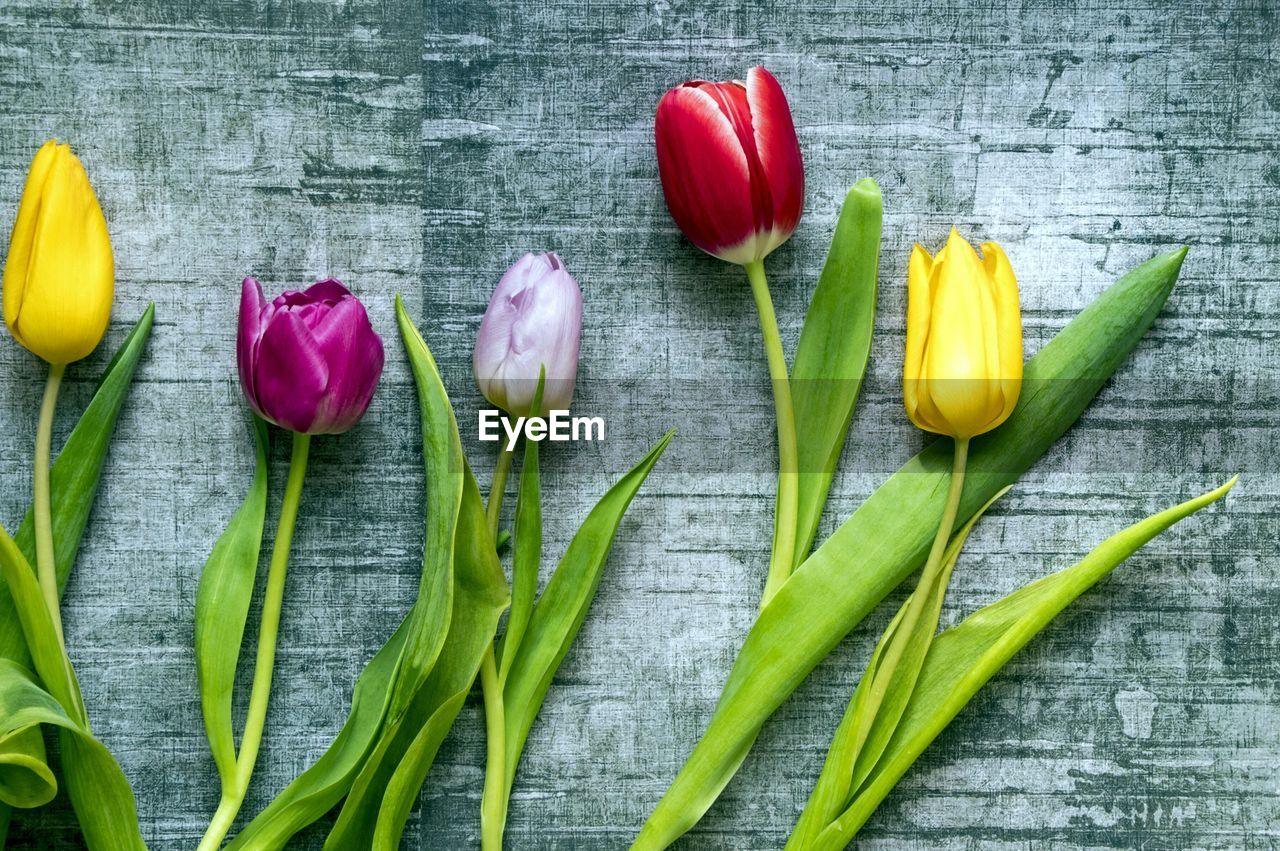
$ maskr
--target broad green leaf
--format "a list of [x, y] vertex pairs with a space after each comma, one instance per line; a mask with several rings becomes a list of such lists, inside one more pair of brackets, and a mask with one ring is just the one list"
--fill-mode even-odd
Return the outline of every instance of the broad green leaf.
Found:
[[[447, 549], [454, 561], [446, 589], [452, 610], [442, 619], [447, 630], [432, 666], [414, 691], [404, 711], [389, 715], [376, 745], [355, 780], [340, 816], [325, 844], [328, 849], [376, 848], [391, 835], [397, 839], [441, 741], [453, 722], [477, 674], [483, 654], [491, 647], [499, 619], [509, 600], [507, 586], [489, 534], [479, 490], [463, 455], [452, 409], [429, 349], [397, 298], [397, 316], [419, 394], [425, 455], [427, 459], [428, 548], [432, 545], [430, 517], [435, 500], [443, 499], [441, 488], [433, 488], [432, 477], [456, 476], [461, 487]], [[424, 585], [415, 608], [429, 606]], [[448, 447], [448, 452], [437, 450], [438, 460], [431, 462], [433, 447]], [[398, 678], [405, 679], [407, 665], [402, 665]]]
[[[404, 726], [409, 730], [417, 729], [385, 786], [372, 843], [373, 849], [392, 851], [398, 847], [405, 823], [439, 747], [463, 705], [477, 675], [485, 653], [491, 648], [501, 615], [510, 601], [507, 583], [491, 542], [483, 504], [469, 468], [455, 551], [455, 605], [449, 635], [439, 661], [423, 690], [427, 698], [419, 703], [429, 715]], [[335, 844], [335, 850], [355, 847], [349, 844]]]
[[[475, 679], [485, 652], [491, 647], [500, 617], [509, 602], [506, 580], [491, 542], [479, 490], [469, 468], [464, 467], [465, 482], [454, 550], [455, 561], [453, 605], [448, 634], [436, 664], [402, 717], [387, 719], [375, 749], [365, 761], [326, 844], [326, 849], [396, 848], [401, 831], [441, 742], [451, 727]], [[416, 370], [424, 366], [423, 361], [410, 361]]]
[[[42, 733], [37, 726], [29, 729], [18, 731], [0, 741], [0, 797], [6, 804], [0, 811], [0, 820], [6, 817], [10, 807], [38, 807], [50, 802], [56, 793], [57, 783], [54, 774], [48, 766]], [[3, 847], [4, 830], [0, 830], [0, 847]]]
[[59, 728], [64, 773], [67, 778], [67, 789], [88, 846], [93, 851], [146, 851], [139, 831], [133, 795], [126, 778], [107, 749], [90, 734], [87, 728], [70, 717], [58, 700], [45, 691], [29, 671], [11, 660], [0, 658], [0, 743], [28, 729], [39, 729], [39, 725], [49, 725]]
[[607, 492], [591, 511], [575, 535], [533, 610], [527, 628], [514, 656], [504, 687], [507, 759], [506, 784], [509, 793], [524, 744], [553, 678], [583, 622], [595, 594], [618, 527], [627, 508], [674, 434], [673, 430], [667, 432], [644, 457]]
[[[505, 681], [531, 616], [536, 596], [541, 559], [542, 521], [539, 470], [539, 442], [526, 439], [516, 509], [512, 577], [512, 603], [506, 629], [499, 645], [499, 683]], [[542, 369], [531, 410], [540, 411], [546, 371]]]
[[253, 422], [256, 450], [256, 467], [249, 493], [216, 542], [201, 574], [195, 608], [195, 655], [206, 735], [224, 790], [232, 784], [236, 771], [236, 752], [232, 713], [232, 702], [237, 665], [254, 587], [265, 520], [269, 477], [268, 450], [269, 437], [266, 423], [255, 415]]
[[1061, 611], [1159, 533], [1224, 496], [1237, 483], [1234, 478], [1221, 487], [1152, 516], [1109, 537], [1074, 566], [1042, 578], [971, 615], [960, 624], [941, 633], [932, 644], [908, 706], [880, 760], [861, 787], [851, 806], [817, 838], [812, 849], [843, 849], [904, 773], [986, 682]]
[[902, 657], [863, 746], [858, 749], [856, 732], [868, 712], [867, 697], [871, 684], [880, 669], [883, 655], [899, 630], [911, 600], [904, 602], [876, 645], [868, 665], [833, 739], [827, 758], [814, 790], [788, 842], [787, 849], [804, 849], [849, 804], [852, 792], [859, 786], [883, 751], [908, 702], [936, 630], [947, 585], [963, 546], [973, 527], [990, 506], [1007, 492], [1006, 487], [987, 502], [954, 536], [944, 553], [942, 568], [928, 588], [917, 587], [911, 597], [924, 593], [927, 597], [921, 617], [908, 648]]
[[115, 851], [119, 849], [145, 849], [138, 824], [135, 800], [127, 780], [108, 750], [92, 737], [79, 686], [70, 662], [55, 631], [54, 625], [32, 568], [7, 532], [0, 529], [0, 573], [7, 584], [43, 690], [22, 666], [11, 660], [0, 660], [0, 690], [14, 689], [0, 701], [6, 710], [0, 717], [0, 742], [7, 740], [10, 735], [43, 723], [59, 726], [64, 781], [89, 851]]
[[370, 662], [357, 680], [348, 717], [335, 740], [315, 764], [293, 781], [229, 843], [228, 851], [253, 848], [257, 851], [282, 848], [293, 835], [325, 814], [346, 795], [376, 740], [386, 714], [392, 686], [408, 627], [407, 617]]
[[[884, 596], [923, 563], [946, 497], [951, 451], [949, 441], [938, 441], [907, 462], [814, 552], [761, 611], [739, 653], [708, 728], [636, 840], [635, 849], [664, 848], [696, 824], [739, 767], [766, 720], [844, 636], [848, 634]], [[1099, 389], [1133, 349], [1167, 299], [1185, 256], [1185, 248], [1155, 257], [1121, 278], [1083, 311], [1025, 365], [1022, 391], [1015, 411], [1001, 427], [973, 441], [959, 518], [967, 519], [998, 490], [1015, 481], [1076, 421]]]
[[405, 714], [434, 666], [448, 634], [452, 607], [454, 542], [464, 487], [465, 462], [454, 414], [433, 357], [405, 310], [402, 299], [396, 295], [397, 320], [418, 391], [425, 470], [425, 528], [424, 562], [417, 600], [411, 613], [400, 667], [393, 689], [389, 717], [394, 721]]
[[[52, 525], [60, 590], [65, 586], [86, 526], [112, 432], [153, 325], [154, 305], [149, 306], [111, 360], [94, 395], [66, 441], [51, 469], [51, 495]], [[10, 806], [39, 806], [53, 799], [57, 786], [46, 763], [43, 737], [37, 727], [0, 742], [0, 848], [7, 829]], [[12, 658], [25, 668], [31, 661], [7, 585], [0, 581], [0, 658]], [[17, 544], [29, 562], [35, 558], [33, 515], [29, 510], [16, 535]]]
[[805, 319], [792, 370], [791, 385], [797, 427], [799, 495], [795, 565], [801, 564], [810, 552], [837, 463], [844, 444], [869, 357], [876, 304], [878, 261], [882, 220], [882, 197], [876, 181], [866, 178], [858, 182], [846, 195], [821, 275]]

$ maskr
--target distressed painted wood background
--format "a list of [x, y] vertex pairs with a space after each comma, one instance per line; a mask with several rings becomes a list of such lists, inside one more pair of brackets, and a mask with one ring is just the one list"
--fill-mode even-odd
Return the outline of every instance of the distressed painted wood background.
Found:
[[[154, 848], [192, 848], [216, 802], [216, 779], [201, 732], [191, 648], [193, 601], [201, 562], [249, 482], [252, 447], [232, 362], [238, 280], [252, 272], [276, 289], [337, 275], [363, 296], [388, 343], [389, 368], [367, 419], [351, 434], [316, 441], [292, 559], [271, 721], [246, 811], [255, 812], [326, 747], [345, 714], [354, 677], [413, 599], [421, 547], [421, 478], [414, 396], [392, 321], [392, 294], [402, 292], [440, 360], [469, 439], [480, 400], [469, 377], [470, 346], [490, 290], [505, 266], [526, 250], [558, 250], [582, 283], [587, 303], [579, 410], [607, 417], [607, 443], [551, 450], [545, 461], [549, 553], [557, 555], [596, 496], [670, 424], [682, 431], [628, 515], [591, 614], [533, 732], [514, 788], [510, 848], [621, 848], [641, 823], [701, 731], [759, 598], [771, 525], [773, 425], [764, 361], [744, 280], [683, 242], [663, 209], [651, 147], [652, 108], [665, 88], [691, 76], [729, 78], [762, 61], [789, 91], [807, 165], [807, 213], [796, 236], [769, 263], [785, 339], [793, 347], [844, 189], [866, 174], [879, 179], [887, 199], [878, 322], [871, 371], [825, 521], [828, 531], [925, 440], [905, 422], [895, 384], [901, 360], [905, 257], [913, 240], [937, 248], [951, 225], [1004, 244], [1021, 278], [1028, 350], [1034, 350], [1117, 275], [1169, 246], [1192, 245], [1181, 282], [1153, 330], [1081, 422], [980, 525], [957, 571], [944, 617], [950, 622], [1028, 580], [1067, 565], [1112, 530], [1241, 472], [1243, 482], [1225, 503], [1170, 531], [1079, 602], [989, 685], [913, 769], [864, 830], [862, 847], [922, 849], [1280, 848], [1280, 592], [1277, 544], [1280, 264], [1280, 14], [1272, 0], [1173, 5], [1155, 0], [937, 3], [907, 0], [695, 4], [686, 0], [539, 0], [533, 3], [274, 0], [0, 1], [0, 219], [12, 218], [28, 159], [46, 136], [69, 140], [83, 157], [109, 217], [119, 271], [110, 347], [152, 300], [158, 326], [115, 440], [86, 544], [66, 598], [67, 635], [96, 727], [135, 783], [146, 837]], [[787, 704], [685, 848], [778, 848], [810, 790], [837, 719], [895, 598], [875, 612]], [[472, 698], [430, 773], [406, 848], [475, 848], [483, 756], [481, 708]], [[12, 526], [25, 510], [41, 365], [7, 338], [0, 345], [0, 518]], [[17, 817], [13, 848], [79, 848], [71, 811], [62, 803]], [[106, 360], [106, 349], [71, 369], [60, 424], [64, 435]], [[487, 481], [491, 450], [469, 441], [472, 461]], [[319, 848], [324, 830], [310, 830], [297, 847]]]

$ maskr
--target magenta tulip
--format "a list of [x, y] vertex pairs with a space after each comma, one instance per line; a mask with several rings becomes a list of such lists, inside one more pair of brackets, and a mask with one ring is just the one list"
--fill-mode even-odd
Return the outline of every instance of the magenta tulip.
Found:
[[242, 388], [252, 408], [263, 418], [283, 428], [302, 434], [334, 434], [348, 431], [365, 413], [384, 366], [383, 343], [372, 327], [363, 304], [337, 280], [324, 280], [302, 292], [286, 291], [268, 303], [257, 279], [244, 278], [239, 321], [237, 356]]
[[530, 411], [541, 370], [546, 369], [542, 411], [567, 410], [572, 398], [578, 365], [582, 315], [582, 297], [578, 285], [555, 253], [523, 255], [501, 278], [481, 322], [473, 358], [474, 377], [488, 401], [508, 412], [520, 416], [539, 413]]

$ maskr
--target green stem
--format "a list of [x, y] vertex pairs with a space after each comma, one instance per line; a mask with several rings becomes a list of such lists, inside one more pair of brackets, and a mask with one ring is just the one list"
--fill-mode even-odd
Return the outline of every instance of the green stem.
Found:
[[[497, 670], [494, 646], [490, 643], [481, 662], [481, 679], [486, 721], [486, 769], [481, 810], [481, 835], [482, 851], [501, 851], [507, 810], [506, 757], [504, 689]], [[502, 449], [496, 463], [486, 510], [486, 518], [491, 539], [496, 542], [499, 519], [507, 481], [514, 455], [514, 449]]]
[[872, 681], [866, 704], [867, 709], [855, 732], [853, 754], [860, 754], [885, 696], [888, 685], [917, 625], [929, 595], [926, 589], [932, 586], [944, 561], [943, 557], [954, 526], [963, 489], [969, 443], [969, 438], [956, 438], [949, 491], [939, 526], [915, 592], [911, 596], [907, 610], [887, 649]]
[[38, 422], [33, 470], [34, 521], [38, 580], [60, 644], [65, 645], [60, 609], [56, 557], [53, 539], [51, 512], [50, 465], [53, 422], [59, 390], [65, 368], [65, 364], [50, 364]]
[[498, 676], [493, 648], [491, 644], [482, 660], [481, 677], [485, 708], [487, 753], [486, 773], [482, 799], [481, 820], [481, 837], [482, 851], [501, 851], [507, 811], [505, 720], [503, 688]]
[[762, 262], [755, 261], [744, 266], [753, 292], [765, 345], [774, 397], [778, 439], [779, 469], [775, 511], [775, 529], [769, 569], [761, 603], [762, 607], [768, 603], [789, 577], [793, 566], [797, 535], [798, 501], [798, 451], [795, 418], [787, 367], [778, 325]]
[[213, 851], [221, 846], [243, 803], [256, 762], [262, 738], [269, 701], [287, 567], [308, 458], [310, 435], [294, 432], [291, 461], [269, 568], [258, 641], [258, 646], [248, 711], [232, 784], [224, 790], [217, 810], [197, 851]]
[[490, 537], [496, 541], [500, 514], [504, 496], [507, 479], [511, 468], [514, 455], [514, 450], [503, 449], [500, 453], [495, 466], [488, 503], [486, 509], [486, 516]]

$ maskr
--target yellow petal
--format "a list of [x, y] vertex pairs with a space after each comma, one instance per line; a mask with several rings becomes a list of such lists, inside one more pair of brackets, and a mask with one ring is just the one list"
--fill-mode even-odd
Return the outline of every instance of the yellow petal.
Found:
[[84, 357], [94, 349], [105, 332], [109, 319], [114, 287], [114, 266], [105, 219], [82, 165], [67, 146], [60, 146], [47, 178], [36, 223], [23, 300], [14, 324], [15, 334], [26, 347], [51, 363], [67, 363]]
[[988, 420], [985, 386], [987, 352], [982, 332], [984, 321], [981, 291], [986, 289], [986, 274], [974, 249], [953, 229], [947, 245], [944, 263], [934, 265], [937, 275], [930, 319], [930, 333], [924, 364], [931, 400], [955, 437], [969, 437]]
[[1018, 287], [1012, 267], [1006, 255], [996, 242], [983, 243], [984, 264], [991, 282], [997, 311], [1000, 360], [1000, 379], [1003, 390], [1003, 404], [1001, 413], [993, 428], [1003, 422], [1013, 410], [1020, 393], [1024, 358]]
[[908, 266], [908, 298], [906, 328], [906, 346], [903, 377], [904, 403], [908, 416], [921, 428], [927, 428], [916, 420], [919, 396], [918, 391], [925, 348], [927, 344], [931, 294], [929, 283], [932, 259], [923, 247], [915, 245], [911, 254]]
[[3, 313], [6, 324], [18, 340], [22, 341], [15, 328], [22, 306], [27, 282], [27, 272], [29, 267], [37, 220], [39, 216], [45, 184], [60, 146], [53, 140], [49, 140], [38, 150], [30, 166], [11, 236], [9, 251], [4, 268], [3, 285]]

